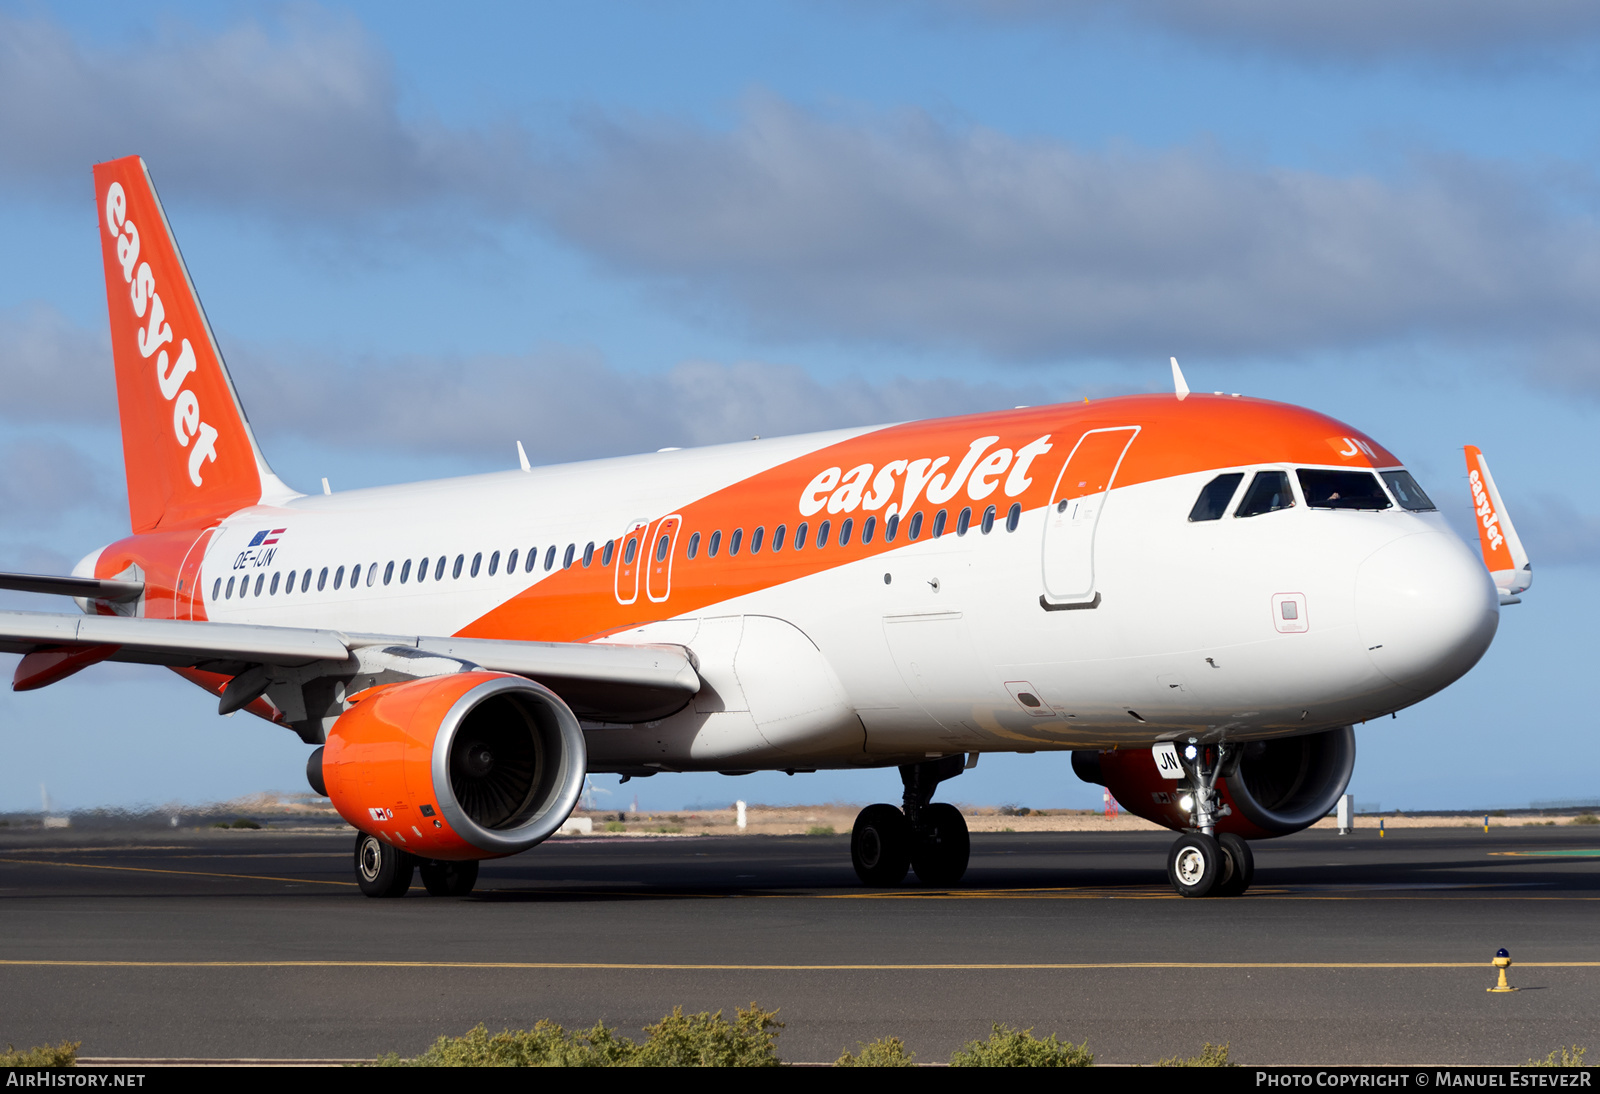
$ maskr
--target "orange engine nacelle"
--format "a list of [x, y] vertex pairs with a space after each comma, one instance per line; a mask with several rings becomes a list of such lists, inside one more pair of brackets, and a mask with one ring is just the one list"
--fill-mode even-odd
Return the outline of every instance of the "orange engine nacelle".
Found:
[[422, 858], [445, 860], [479, 859], [517, 853], [540, 843], [558, 829], [578, 802], [586, 772], [586, 750], [578, 719], [561, 699], [545, 687], [519, 676], [476, 670], [387, 686], [371, 691], [336, 720], [321, 751], [320, 772], [325, 790], [339, 814], [354, 826]]
[[[1217, 832], [1232, 832], [1245, 839], [1262, 839], [1299, 832], [1328, 814], [1345, 791], [1352, 773], [1355, 757], [1355, 738], [1351, 726], [1316, 733], [1240, 744], [1237, 762], [1216, 781], [1221, 801], [1231, 811], [1216, 821]], [[1179, 801], [1189, 789], [1188, 779], [1172, 780], [1161, 777], [1149, 749], [1073, 752], [1073, 769], [1082, 780], [1107, 786], [1123, 809], [1176, 831], [1189, 827], [1190, 815]]]

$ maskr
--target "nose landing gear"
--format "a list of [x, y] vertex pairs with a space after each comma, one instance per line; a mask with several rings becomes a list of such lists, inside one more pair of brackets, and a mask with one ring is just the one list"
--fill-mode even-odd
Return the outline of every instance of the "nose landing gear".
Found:
[[1190, 831], [1184, 833], [1170, 847], [1166, 867], [1170, 883], [1184, 897], [1238, 896], [1247, 890], [1253, 880], [1254, 866], [1253, 855], [1246, 841], [1234, 833], [1216, 834], [1216, 820], [1233, 814], [1231, 808], [1222, 802], [1215, 785], [1226, 769], [1237, 770], [1237, 757], [1227, 744], [1199, 745], [1192, 739], [1179, 753], [1190, 783]]
[[885, 887], [901, 884], [909, 870], [914, 870], [919, 880], [930, 886], [956, 885], [965, 873], [970, 855], [970, 839], [964, 817], [953, 805], [929, 801], [938, 784], [964, 771], [964, 756], [960, 755], [899, 767], [905, 792], [901, 809], [888, 804], [874, 804], [862, 810], [853, 826], [851, 846], [852, 862], [858, 877], [868, 886]]

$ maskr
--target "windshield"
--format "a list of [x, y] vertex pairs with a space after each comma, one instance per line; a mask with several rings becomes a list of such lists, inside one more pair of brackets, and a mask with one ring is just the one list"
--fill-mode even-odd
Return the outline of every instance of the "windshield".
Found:
[[1390, 508], [1392, 504], [1375, 476], [1371, 472], [1344, 470], [1298, 469], [1297, 476], [1308, 507], [1331, 509], [1379, 510]]
[[1436, 507], [1418, 485], [1410, 474], [1402, 469], [1381, 472], [1382, 477], [1401, 506], [1409, 511], [1434, 511]]
[[1226, 473], [1215, 478], [1203, 488], [1188, 517], [1190, 522], [1218, 520], [1222, 517], [1238, 486], [1244, 477], [1244, 473]]
[[1257, 473], [1235, 514], [1236, 518], [1249, 517], [1291, 507], [1295, 504], [1287, 474], [1281, 471], [1263, 471]]

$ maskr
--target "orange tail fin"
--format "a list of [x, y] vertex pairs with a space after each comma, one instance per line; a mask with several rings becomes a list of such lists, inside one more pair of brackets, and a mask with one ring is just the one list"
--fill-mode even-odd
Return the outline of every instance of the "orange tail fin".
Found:
[[127, 157], [94, 167], [131, 520], [134, 533], [205, 527], [241, 507], [294, 496], [268, 468], [259, 451], [142, 159]]

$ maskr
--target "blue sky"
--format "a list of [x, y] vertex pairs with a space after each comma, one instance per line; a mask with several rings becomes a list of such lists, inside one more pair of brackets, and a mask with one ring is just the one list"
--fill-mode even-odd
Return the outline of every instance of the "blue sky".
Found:
[[[0, 5], [0, 516], [0, 568], [57, 572], [126, 529], [90, 171], [94, 161], [137, 152], [149, 165], [269, 460], [294, 485], [348, 487], [512, 466], [518, 438], [540, 462], [1161, 387], [1175, 353], [1195, 385], [1309, 404], [1369, 431], [1398, 453], [1465, 529], [1464, 442], [1484, 447], [1537, 568], [1527, 603], [1505, 611], [1495, 648], [1465, 680], [1396, 719], [1361, 729], [1355, 794], [1386, 806], [1471, 808], [1600, 795], [1589, 677], [1600, 592], [1600, 489], [1589, 472], [1600, 372], [1599, 13], [1574, 0], [1429, 0], [1313, 6], [1250, 0], [883, 3], [482, 4], [465, 11], [407, 4]], [[0, 694], [0, 809], [29, 808], [43, 781], [66, 806], [214, 800], [260, 789], [299, 789], [305, 750], [292, 735], [246, 717], [218, 719], [205, 695], [157, 671], [104, 665], [38, 694]], [[893, 773], [843, 776], [660, 776], [616, 790], [615, 799], [669, 809], [696, 802], [895, 799]], [[1067, 766], [989, 756], [947, 791], [957, 801], [1085, 806], [1099, 799]]]

